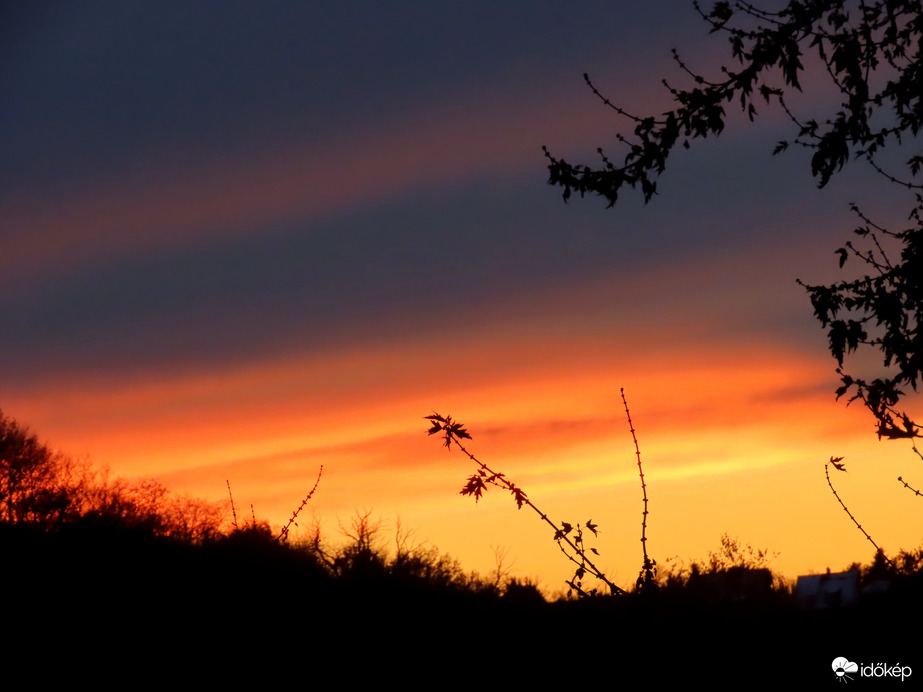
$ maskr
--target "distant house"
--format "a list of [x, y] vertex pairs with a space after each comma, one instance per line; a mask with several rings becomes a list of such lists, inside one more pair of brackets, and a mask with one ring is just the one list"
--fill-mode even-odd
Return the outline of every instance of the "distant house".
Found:
[[797, 580], [795, 594], [800, 606], [809, 609], [831, 608], [854, 605], [859, 597], [859, 571], [852, 570], [846, 572], [799, 576]]

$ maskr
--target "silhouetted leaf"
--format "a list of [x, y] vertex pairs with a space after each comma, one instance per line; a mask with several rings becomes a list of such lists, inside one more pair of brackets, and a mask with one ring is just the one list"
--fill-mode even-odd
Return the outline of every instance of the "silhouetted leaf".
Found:
[[474, 474], [469, 477], [467, 483], [459, 493], [463, 495], [473, 495], [477, 503], [486, 489], [486, 487], [483, 479], [479, 474]]
[[837, 470], [846, 472], [845, 463], [841, 463], [844, 457], [831, 457], [830, 462]]
[[517, 508], [521, 509], [523, 505], [527, 502], [527, 498], [524, 492], [517, 488], [513, 488], [511, 491], [517, 504]]

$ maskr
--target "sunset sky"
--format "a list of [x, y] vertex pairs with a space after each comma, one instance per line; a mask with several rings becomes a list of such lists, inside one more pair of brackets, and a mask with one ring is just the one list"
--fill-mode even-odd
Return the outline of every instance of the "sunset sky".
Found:
[[[878, 441], [868, 414], [833, 400], [838, 376], [798, 277], [819, 284], [839, 277], [835, 252], [850, 236], [853, 200], [879, 223], [901, 226], [910, 201], [871, 172], [853, 166], [818, 191], [803, 151], [770, 157], [775, 141], [793, 135], [784, 115], [769, 107], [754, 127], [735, 117], [723, 137], [675, 154], [650, 205], [630, 194], [613, 210], [598, 199], [564, 201], [549, 185], [541, 145], [571, 161], [594, 162], [597, 145], [620, 157], [615, 134], [631, 131], [583, 85], [584, 71], [610, 99], [637, 113], [660, 113], [671, 104], [660, 80], [688, 84], [669, 56], [675, 46], [693, 67], [715, 75], [726, 50], [685, 0], [657, 2], [282, 2], [19, 2], [0, 11], [0, 405], [54, 447], [128, 477], [155, 476], [177, 492], [223, 501], [229, 480], [238, 504], [279, 526], [299, 504], [324, 464], [324, 476], [309, 508], [332, 540], [356, 512], [372, 511], [390, 538], [398, 520], [424, 541], [484, 572], [494, 566], [493, 548], [506, 548], [515, 573], [555, 591], [571, 573], [543, 524], [496, 489], [478, 503], [458, 494], [472, 466], [427, 434], [425, 416], [435, 411], [463, 421], [474, 437], [469, 449], [517, 482], [552, 519], [599, 523], [601, 563], [626, 588], [640, 569], [641, 494], [634, 449], [619, 393], [624, 386], [639, 439], [650, 498], [649, 548], [654, 558], [703, 558], [724, 533], [779, 554], [772, 565], [790, 576], [871, 559], [872, 550], [827, 489], [822, 466], [831, 455], [845, 456], [848, 471], [833, 481], [864, 527], [889, 551], [920, 546], [920, 507], [895, 477], [923, 486], [923, 469], [906, 444]], [[810, 82], [794, 106], [811, 115], [824, 113], [825, 85]]]

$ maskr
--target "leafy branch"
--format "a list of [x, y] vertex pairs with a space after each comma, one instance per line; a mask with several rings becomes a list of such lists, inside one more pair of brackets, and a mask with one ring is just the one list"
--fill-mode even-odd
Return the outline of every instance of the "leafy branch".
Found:
[[[918, 205], [909, 216], [915, 225], [900, 231], [891, 231], [873, 223], [853, 204], [852, 209], [864, 223], [853, 230], [854, 234], [870, 244], [868, 249], [859, 249], [850, 241], [837, 251], [840, 268], [853, 256], [861, 260], [873, 271], [859, 279], [842, 281], [827, 286], [799, 283], [808, 291], [816, 317], [828, 331], [829, 349], [837, 361], [842, 385], [836, 391], [837, 399], [852, 391], [849, 403], [860, 400], [876, 418], [878, 438], [913, 440], [921, 436], [923, 428], [897, 406], [907, 386], [915, 391], [923, 370], [923, 293], [921, 287], [923, 256], [923, 198], [918, 196]], [[885, 376], [867, 379], [843, 372], [845, 356], [861, 347], [875, 347], [881, 354], [881, 362], [887, 372]], [[899, 247], [901, 263], [893, 264], [883, 245], [885, 240]]]
[[[923, 186], [913, 179], [923, 165], [923, 156], [912, 156], [907, 163], [912, 179], [904, 181], [884, 171], [874, 158], [887, 144], [899, 145], [923, 130], [923, 111], [920, 107], [920, 79], [919, 46], [923, 29], [919, 0], [865, 0], [857, 19], [851, 18], [843, 0], [792, 1], [778, 12], [767, 12], [745, 2], [715, 2], [710, 13], [693, 3], [701, 18], [710, 26], [710, 32], [725, 35], [730, 43], [731, 65], [721, 67], [721, 76], [710, 80], [687, 67], [674, 49], [673, 58], [680, 70], [694, 81], [688, 88], [675, 88], [663, 81], [676, 106], [665, 113], [644, 117], [630, 112], [600, 93], [587, 76], [583, 76], [596, 98], [634, 126], [633, 136], [615, 136], [626, 150], [622, 165], [613, 164], [600, 148], [603, 166], [573, 165], [543, 149], [548, 162], [549, 183], [562, 188], [565, 201], [575, 192], [598, 194], [614, 206], [623, 188], [640, 188], [646, 202], [657, 192], [657, 179], [665, 172], [667, 159], [677, 145], [688, 149], [693, 139], [720, 136], [727, 122], [726, 104], [736, 103], [752, 122], [763, 105], [778, 101], [796, 126], [793, 143], [812, 150], [810, 167], [821, 188], [852, 158], [861, 158], [894, 183], [915, 190]], [[824, 121], [798, 119], [783, 100], [784, 90], [801, 92], [806, 54], [816, 52], [825, 71], [840, 93], [838, 110]], [[787, 150], [789, 141], [782, 141], [773, 153]]]
[[[573, 165], [544, 148], [550, 184], [562, 189], [565, 202], [575, 193], [600, 195], [613, 207], [625, 189], [639, 189], [646, 203], [652, 199], [671, 153], [678, 148], [689, 148], [695, 140], [720, 136], [728, 122], [728, 111], [739, 107], [749, 120], [755, 120], [761, 108], [778, 104], [793, 124], [793, 136], [777, 143], [774, 156], [794, 145], [810, 151], [810, 170], [821, 188], [852, 160], [862, 160], [896, 186], [915, 191], [916, 204], [909, 214], [913, 227], [895, 234], [873, 224], [852, 206], [867, 225], [854, 231], [873, 246], [865, 251], [849, 243], [837, 251], [841, 265], [854, 256], [870, 267], [866, 277], [819, 286], [799, 282], [809, 293], [817, 318], [828, 332], [829, 349], [838, 363], [842, 383], [837, 398], [849, 391], [874, 414], [879, 438], [911, 440], [923, 436], [923, 427], [897, 405], [923, 376], [923, 205], [923, 153], [909, 152], [904, 176], [893, 175], [878, 164], [881, 153], [913, 148], [923, 130], [923, 53], [923, 6], [919, 0], [790, 0], [777, 10], [765, 10], [745, 0], [713, 2], [710, 11], [693, 2], [696, 11], [712, 32], [729, 40], [730, 54], [717, 77], [707, 78], [687, 65], [675, 49], [671, 54], [686, 84], [677, 88], [662, 80], [674, 103], [669, 111], [649, 115], [631, 111], [602, 94], [586, 74], [584, 78], [592, 94], [634, 133], [614, 136], [625, 158], [597, 149], [601, 165]], [[804, 79], [812, 70], [824, 73], [837, 90], [826, 119], [800, 118], [786, 97], [802, 92]], [[842, 372], [844, 356], [862, 347], [875, 348], [882, 354], [886, 375], [866, 378]], [[879, 238], [899, 246], [890, 259]]]
[[610, 581], [587, 554], [599, 555], [597, 550], [586, 545], [584, 538], [584, 528], [597, 537], [598, 525], [589, 520], [581, 526], [563, 522], [557, 523], [551, 519], [529, 499], [525, 492], [503, 474], [494, 470], [471, 453], [462, 443], [462, 439], [472, 439], [464, 425], [453, 420], [451, 416], [443, 416], [436, 413], [424, 418], [432, 423], [428, 435], [442, 434], [445, 448], [450, 448], [453, 444], [477, 465], [477, 471], [469, 477], [460, 494], [473, 496], [477, 502], [490, 485], [509, 491], [520, 510], [524, 505], [533, 510], [540, 518], [554, 530], [553, 539], [561, 551], [576, 567], [573, 578], [565, 581], [574, 592], [585, 597], [595, 595], [596, 589], [586, 590], [583, 586], [583, 579], [588, 574], [605, 583], [613, 595], [628, 595], [625, 591]]

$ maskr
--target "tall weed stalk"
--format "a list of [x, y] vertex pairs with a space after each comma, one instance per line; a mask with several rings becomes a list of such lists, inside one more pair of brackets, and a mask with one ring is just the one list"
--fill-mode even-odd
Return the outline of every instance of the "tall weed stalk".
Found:
[[[319, 484], [324, 468], [321, 464], [317, 477], [313, 486], [301, 503], [293, 512], [287, 523], [283, 526], [279, 534], [275, 539], [279, 542], [287, 542], [289, 533], [292, 526], [298, 526], [296, 519], [313, 496]], [[233, 520], [233, 526], [235, 531], [241, 531], [229, 480], [226, 480], [230, 502]], [[251, 502], [251, 527], [256, 531], [258, 524], [253, 504]], [[265, 523], [265, 532], [269, 532], [269, 526]]]
[[636, 453], [642, 491], [643, 503], [641, 538], [643, 557], [642, 567], [635, 587], [640, 591], [648, 591], [656, 588], [656, 562], [650, 558], [647, 549], [647, 518], [649, 513], [648, 506], [648, 499], [645, 480], [642, 466], [640, 449], [624, 390], [622, 387], [620, 391]]
[[298, 516], [313, 496], [318, 486], [324, 469], [323, 465], [321, 465], [314, 485], [305, 497], [299, 507], [294, 510], [292, 515], [286, 524], [282, 529], [277, 539], [281, 542], [287, 541], [290, 529], [293, 525], [298, 526], [296, 520]]

